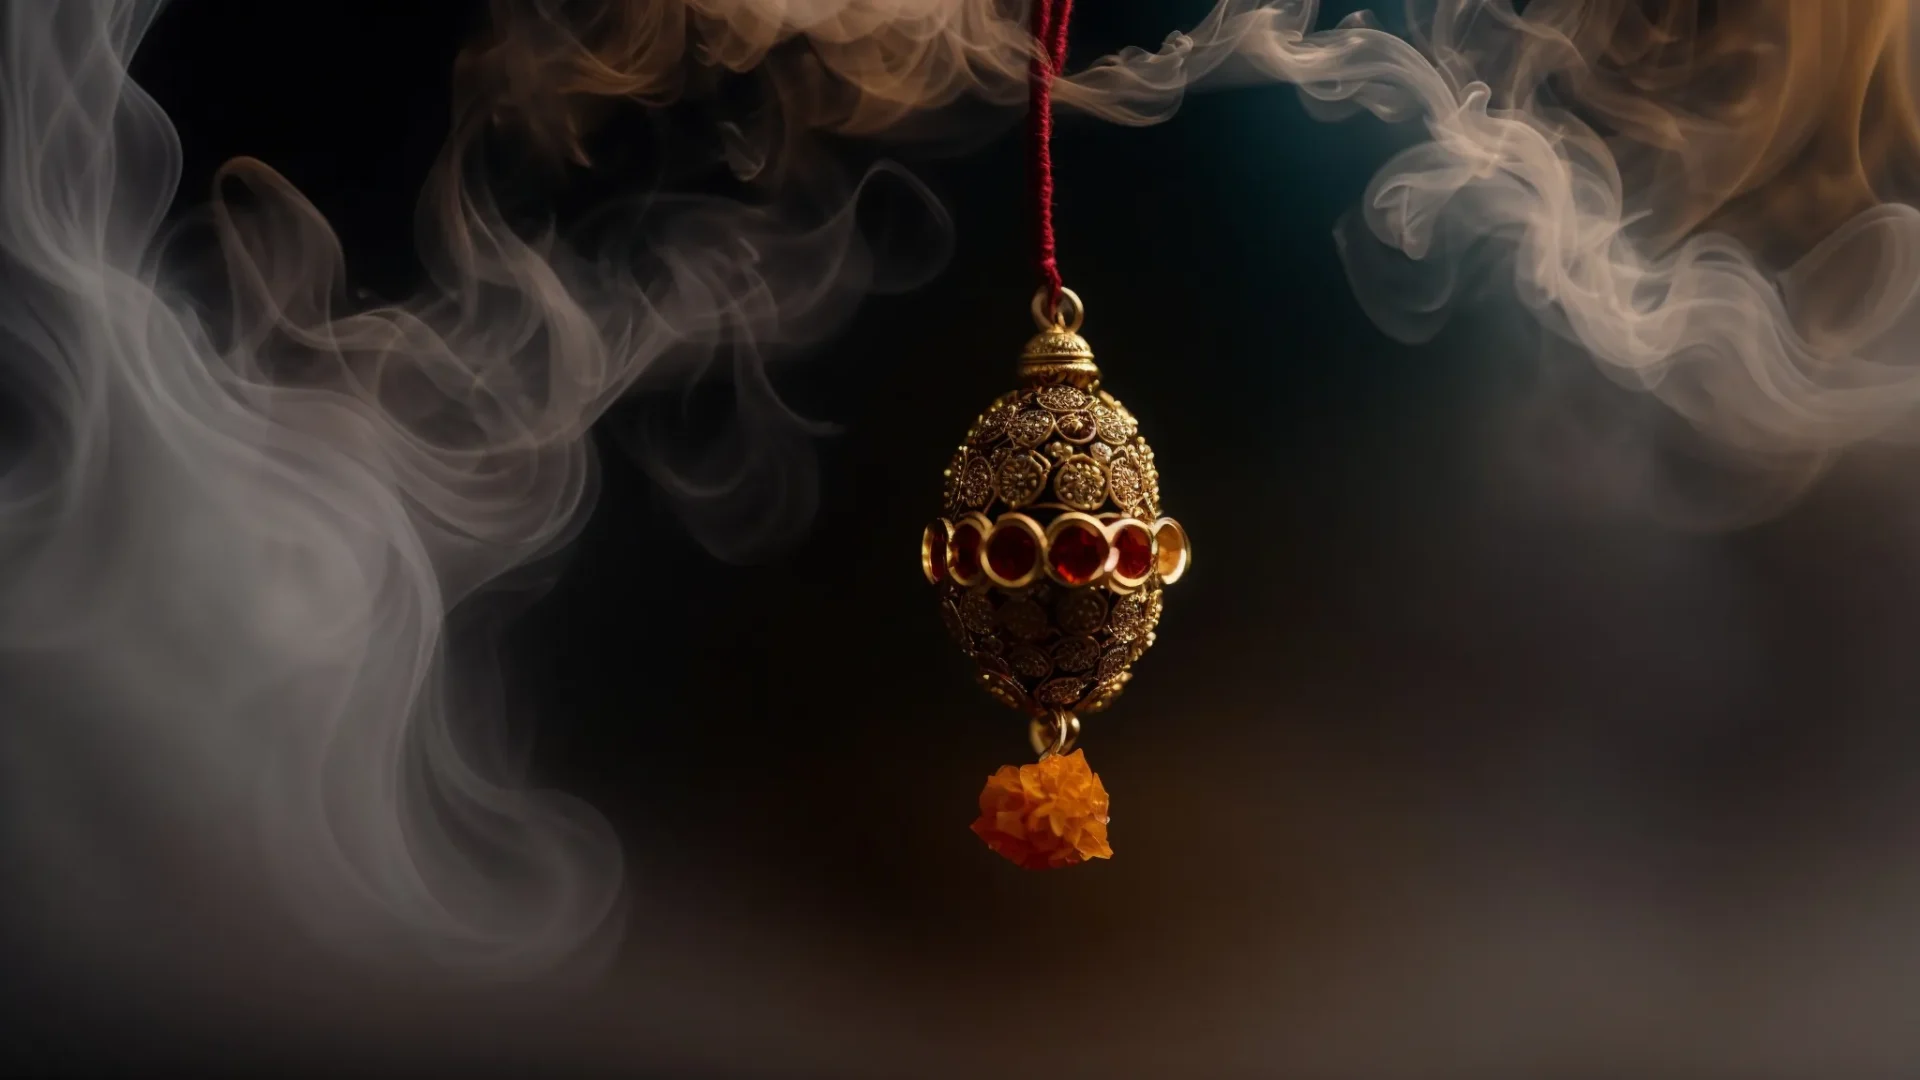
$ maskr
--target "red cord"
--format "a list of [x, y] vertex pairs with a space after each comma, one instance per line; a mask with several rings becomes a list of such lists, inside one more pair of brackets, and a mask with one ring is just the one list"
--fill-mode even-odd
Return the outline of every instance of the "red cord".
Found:
[[1053, 182], [1050, 146], [1052, 130], [1051, 83], [1065, 65], [1067, 54], [1067, 31], [1073, 0], [1033, 0], [1033, 33], [1044, 54], [1032, 64], [1030, 128], [1033, 194], [1037, 212], [1038, 267], [1049, 292], [1048, 313], [1058, 310], [1064, 283], [1057, 264], [1053, 217]]

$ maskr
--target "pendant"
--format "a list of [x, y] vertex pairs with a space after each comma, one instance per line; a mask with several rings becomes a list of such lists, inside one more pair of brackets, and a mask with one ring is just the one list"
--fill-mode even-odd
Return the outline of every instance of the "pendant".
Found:
[[948, 633], [975, 661], [981, 686], [1004, 705], [1027, 714], [1036, 764], [1003, 767], [987, 782], [973, 829], [994, 851], [1027, 868], [1053, 868], [1109, 856], [1107, 792], [1075, 747], [1083, 718], [1108, 709], [1131, 677], [1131, 667], [1153, 643], [1165, 586], [1178, 581], [1190, 563], [1189, 541], [1179, 524], [1163, 514], [1153, 454], [1129, 411], [1103, 388], [1091, 348], [1078, 333], [1085, 311], [1074, 292], [1062, 289], [1059, 305], [1049, 316], [1044, 287], [1031, 304], [1040, 332], [1028, 342], [1017, 368], [1019, 387], [1002, 396], [978, 417], [945, 474], [944, 514], [924, 531], [920, 558], [925, 579], [936, 589]]

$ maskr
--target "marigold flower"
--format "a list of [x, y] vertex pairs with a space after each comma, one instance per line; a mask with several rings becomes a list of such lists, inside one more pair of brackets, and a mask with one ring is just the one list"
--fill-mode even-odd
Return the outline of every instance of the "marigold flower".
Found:
[[1111, 858], [1107, 835], [1109, 797], [1097, 774], [1090, 769], [1081, 750], [1064, 755], [1053, 754], [1032, 765], [1003, 766], [988, 779], [979, 799], [980, 816], [970, 828], [995, 852], [1026, 869], [1043, 869], [1069, 866], [1090, 858]]

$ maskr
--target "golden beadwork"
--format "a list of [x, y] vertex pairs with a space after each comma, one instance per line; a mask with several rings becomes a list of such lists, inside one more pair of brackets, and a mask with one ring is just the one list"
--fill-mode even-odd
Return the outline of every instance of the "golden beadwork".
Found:
[[1190, 543], [1178, 523], [1163, 514], [1154, 455], [1126, 406], [1102, 388], [1091, 348], [1077, 332], [1085, 313], [1077, 296], [1065, 289], [1058, 309], [1048, 318], [1043, 289], [1032, 306], [1041, 333], [1029, 342], [1018, 367], [1022, 386], [1000, 397], [977, 418], [947, 469], [942, 515], [922, 532], [922, 573], [939, 591], [941, 614], [951, 636], [976, 661], [979, 683], [998, 700], [1033, 717], [1036, 750], [1062, 753], [1079, 731], [1078, 717], [1107, 709], [1131, 677], [1130, 668], [1152, 644], [1162, 606], [1161, 589], [1182, 577], [1191, 561]]

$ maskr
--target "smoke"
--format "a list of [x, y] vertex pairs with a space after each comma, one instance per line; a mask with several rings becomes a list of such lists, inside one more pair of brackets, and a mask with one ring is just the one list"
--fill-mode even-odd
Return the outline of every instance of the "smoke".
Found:
[[[790, 129], [861, 137], [966, 139], [982, 122], [976, 112], [959, 119], [945, 114], [950, 106], [984, 104], [1002, 111], [1025, 107], [1031, 61], [1039, 55], [1023, 12], [996, 0], [636, 0], [576, 6], [554, 1], [494, 0], [492, 31], [462, 59], [470, 77], [486, 88], [497, 117], [519, 124], [541, 145], [585, 161], [582, 139], [618, 100], [654, 106], [708, 86], [720, 75], [750, 73], [764, 86], [767, 109]], [[1055, 104], [1115, 123], [1139, 126], [1161, 122], [1175, 113], [1187, 85], [1216, 61], [1229, 18], [1254, 5], [1229, 1], [1192, 34], [1171, 33], [1157, 51], [1133, 48], [1096, 60], [1058, 86]], [[1195, 56], [1202, 41], [1212, 41], [1216, 60]]]
[[[1500, 269], [1538, 324], [1625, 385], [1652, 393], [1721, 451], [1779, 480], [1769, 505], [1800, 490], [1840, 448], [1903, 431], [1918, 390], [1903, 357], [1917, 278], [1915, 211], [1895, 200], [1920, 160], [1920, 126], [1910, 87], [1908, 6], [1898, 0], [1854, 0], [1838, 5], [1548, 0], [1517, 9], [1505, 0], [1427, 0], [1409, 5], [1406, 35], [1391, 34], [1363, 11], [1324, 29], [1314, 0], [1223, 0], [1190, 32], [1172, 34], [1157, 52], [1132, 49], [1096, 60], [1060, 84], [1059, 106], [1129, 125], [1166, 120], [1190, 86], [1293, 83], [1316, 114], [1334, 120], [1363, 110], [1385, 120], [1422, 122], [1431, 137], [1385, 164], [1339, 236], [1357, 294], [1384, 331], [1408, 341], [1435, 334], [1459, 299]], [[1020, 100], [1032, 47], [1015, 15], [988, 0], [802, 3], [611, 4], [580, 36], [514, 32], [493, 54], [507, 109], [569, 146], [586, 105], [617, 97], [651, 100], [679, 85], [689, 50], [721, 68], [765, 71], [788, 125], [864, 136], [941, 130], [925, 113], [966, 98], [1006, 105]]]
[[[1894, 198], [1911, 177], [1919, 135], [1909, 83], [1907, 7], [1901, 3], [1705, 5], [1550, 2], [1526, 6], [1446, 0], [1415, 18], [1416, 39], [1432, 63], [1385, 112], [1417, 111], [1434, 137], [1382, 167], [1341, 237], [1356, 292], [1383, 330], [1408, 341], [1433, 335], [1461, 294], [1504, 265], [1514, 294], [1551, 336], [1543, 360], [1572, 346], [1622, 385], [1649, 392], [1705, 438], [1687, 450], [1720, 458], [1720, 489], [1682, 497], [1676, 461], [1661, 456], [1643, 416], [1615, 408], [1584, 463], [1603, 473], [1626, 463], [1631, 486], [1688, 520], [1725, 525], [1770, 513], [1804, 490], [1843, 449], [1876, 438], [1906, 438], [1919, 388], [1910, 365], [1920, 217]], [[1357, 26], [1343, 32], [1350, 48], [1393, 50], [1376, 31]], [[1293, 59], [1280, 47], [1267, 54], [1272, 70], [1284, 71]]]
[[[347, 283], [339, 241], [311, 204], [263, 162], [239, 160], [222, 169], [206, 214], [163, 229], [181, 167], [173, 126], [126, 72], [159, 3], [7, 4], [0, 223], [6, 282], [0, 312], [10, 436], [0, 480], [0, 650], [4, 650], [6, 822], [31, 918], [104, 950], [169, 904], [185, 926], [220, 914], [197, 894], [209, 882], [225, 897], [270, 892], [321, 939], [361, 958], [502, 977], [604, 963], [617, 939], [623, 891], [621, 847], [603, 818], [571, 797], [531, 787], [524, 775], [524, 728], [496, 684], [492, 643], [510, 597], [539, 587], [592, 500], [596, 476], [587, 430], [608, 405], [645, 375], [681, 386], [717, 364], [731, 372], [735, 405], [725, 433], [693, 449], [636, 443], [695, 533], [722, 557], [751, 558], [800, 530], [812, 514], [812, 424], [788, 411], [769, 387], [768, 357], [830, 336], [869, 289], [910, 285], [942, 258], [944, 220], [909, 176], [884, 167], [859, 180], [824, 171], [761, 200], [654, 195], [602, 209], [585, 244], [508, 223], [490, 177], [484, 99], [465, 99], [420, 203], [420, 250], [429, 279], [411, 300], [369, 307]], [[921, 202], [919, 246], [897, 258], [864, 242], [856, 218], [874, 182]]]
[[1898, 0], [1846, 0], [1817, 8], [1786, 4], [1706, 5], [1690, 0], [1644, 5], [1606, 0], [1562, 2], [1529, 6], [1525, 20], [1501, 19], [1514, 28], [1512, 72], [1497, 84], [1508, 101], [1524, 105], [1552, 80], [1569, 103], [1607, 135], [1633, 206], [1657, 222], [1649, 237], [1673, 241], [1703, 226], [1738, 237], [1773, 264], [1791, 262], [1853, 215], [1902, 195], [1920, 162], [1920, 125], [1911, 88], [1909, 5]]
[[[701, 541], [722, 558], [749, 560], [795, 537], [813, 515], [815, 425], [782, 404], [768, 370], [775, 358], [830, 339], [869, 291], [914, 285], [943, 258], [945, 222], [923, 190], [892, 166], [853, 177], [815, 135], [957, 140], [1012, 119], [1033, 53], [1019, 16], [990, 0], [840, 0], [601, 4], [495, 3], [491, 32], [461, 59], [461, 105], [421, 203], [420, 248], [430, 276], [412, 299], [367, 307], [347, 281], [339, 241], [311, 205], [265, 163], [239, 160], [223, 171], [203, 222], [163, 226], [181, 168], [173, 126], [125, 73], [159, 2], [5, 6], [0, 183], [0, 346], [12, 416], [0, 480], [0, 625], [8, 829], [44, 912], [83, 930], [124, 925], [161, 880], [269, 880], [308, 928], [353, 954], [507, 976], [606, 962], [616, 938], [625, 886], [618, 840], [590, 807], [529, 785], [511, 712], [489, 674], [502, 592], [537, 586], [592, 504], [595, 471], [586, 433], [615, 399], [725, 373], [735, 406], [724, 438], [692, 449], [658, 425], [626, 439]], [[1357, 293], [1383, 329], [1408, 340], [1431, 336], [1459, 297], [1497, 266], [1541, 327], [1773, 477], [1768, 500], [1800, 490], [1839, 449], [1904, 430], [1920, 391], [1905, 359], [1920, 276], [1920, 216], [1890, 197], [1915, 147], [1903, 7], [1856, 2], [1837, 20], [1782, 1], [1733, 16], [1634, 5], [1443, 0], [1398, 37], [1359, 15], [1322, 30], [1316, 2], [1224, 0], [1191, 31], [1094, 61], [1058, 85], [1058, 107], [1133, 126], [1167, 120], [1191, 86], [1289, 82], [1326, 118], [1356, 113], [1424, 124], [1431, 138], [1382, 167], [1340, 237]], [[567, 233], [503, 210], [488, 146], [504, 136], [555, 161], [594, 162], [597, 135], [620, 106], [711, 108], [740, 198], [649, 193], [609, 205]], [[878, 250], [860, 229], [860, 208], [877, 180], [920, 201], [914, 244]], [[720, 89], [743, 76], [756, 88], [750, 109], [722, 109]]]

